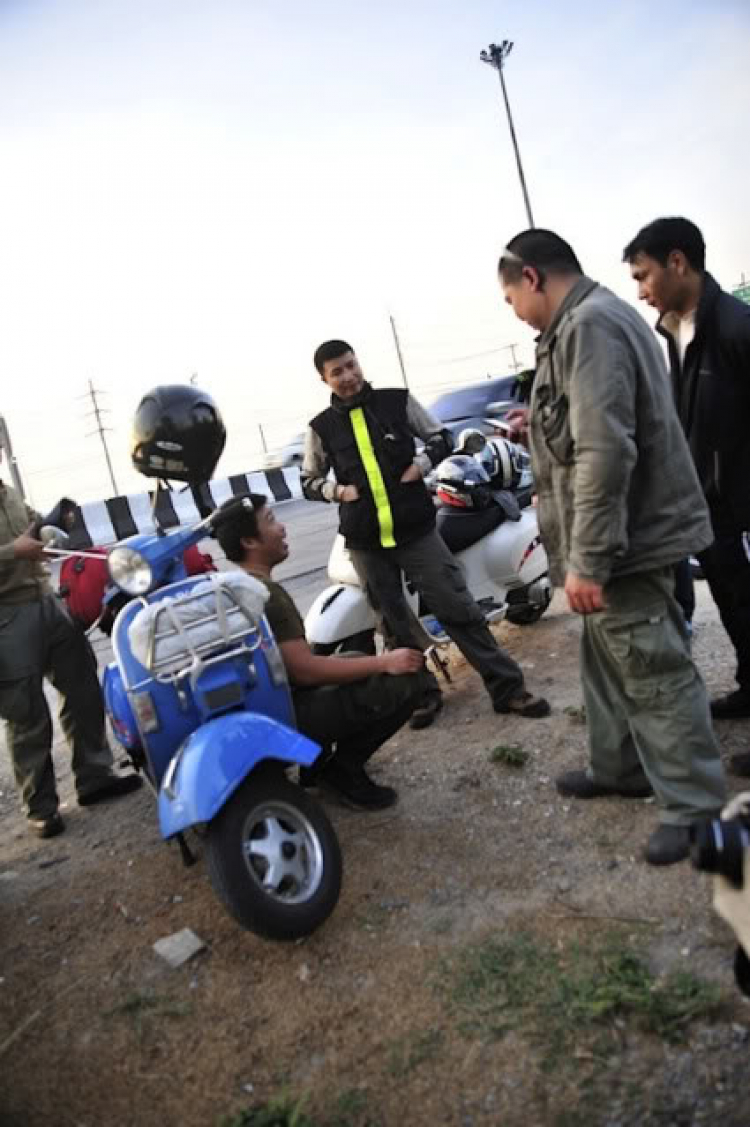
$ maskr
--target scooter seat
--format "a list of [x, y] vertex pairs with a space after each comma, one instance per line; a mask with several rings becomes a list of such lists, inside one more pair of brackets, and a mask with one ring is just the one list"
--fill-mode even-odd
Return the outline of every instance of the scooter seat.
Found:
[[452, 553], [456, 554], [468, 548], [498, 527], [507, 517], [500, 505], [494, 504], [485, 509], [459, 511], [447, 506], [439, 508], [437, 514], [437, 531]]

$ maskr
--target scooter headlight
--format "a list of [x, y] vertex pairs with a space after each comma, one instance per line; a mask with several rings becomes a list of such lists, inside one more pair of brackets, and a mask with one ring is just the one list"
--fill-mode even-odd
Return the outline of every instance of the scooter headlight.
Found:
[[114, 583], [127, 594], [134, 596], [146, 594], [151, 588], [153, 581], [153, 574], [151, 566], [139, 552], [132, 548], [121, 546], [113, 549], [107, 557], [110, 575]]

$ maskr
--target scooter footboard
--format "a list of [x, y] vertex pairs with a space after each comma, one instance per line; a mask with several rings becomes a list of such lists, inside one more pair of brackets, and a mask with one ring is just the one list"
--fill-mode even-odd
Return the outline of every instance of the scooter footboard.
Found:
[[310, 766], [320, 754], [320, 746], [300, 733], [264, 715], [244, 712], [237, 712], [221, 716], [197, 729], [185, 741], [172, 759], [164, 775], [158, 798], [158, 814], [162, 836], [167, 839], [193, 825], [210, 821], [256, 765], [265, 759]]

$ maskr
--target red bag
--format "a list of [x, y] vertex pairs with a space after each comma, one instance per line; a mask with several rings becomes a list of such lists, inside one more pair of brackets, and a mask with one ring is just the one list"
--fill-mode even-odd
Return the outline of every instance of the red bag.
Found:
[[[89, 556], [73, 556], [65, 559], [60, 569], [59, 594], [65, 601], [72, 618], [83, 630], [88, 630], [99, 618], [102, 613], [102, 603], [105, 592], [110, 583], [106, 557], [108, 548], [94, 547], [87, 551], [97, 554], [102, 559], [93, 559]], [[203, 553], [194, 544], [183, 553], [183, 561], [188, 575], [193, 576], [217, 570], [211, 554]], [[125, 595], [119, 602], [117, 610], [129, 599]], [[111, 632], [111, 623], [105, 632]]]
[[95, 548], [89, 550], [102, 557], [98, 559], [82, 556], [67, 557], [62, 563], [59, 576], [60, 582], [59, 593], [66, 603], [69, 612], [77, 625], [86, 630], [96, 622], [102, 611], [102, 600], [106, 589], [110, 581], [106, 559], [107, 549]]

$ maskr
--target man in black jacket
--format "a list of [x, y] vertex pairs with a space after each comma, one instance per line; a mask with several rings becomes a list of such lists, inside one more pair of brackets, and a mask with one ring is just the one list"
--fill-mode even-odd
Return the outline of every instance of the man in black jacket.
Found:
[[[403, 597], [402, 569], [469, 662], [479, 672], [497, 712], [536, 718], [549, 714], [548, 702], [527, 692], [520, 666], [498, 645], [465, 583], [462, 571], [435, 530], [435, 506], [421, 478], [451, 452], [451, 435], [404, 389], [374, 389], [366, 382], [353, 349], [345, 341], [333, 340], [320, 345], [314, 356], [315, 366], [332, 393], [330, 407], [310, 421], [302, 469], [302, 488], [307, 499], [340, 503], [340, 530], [365, 577], [370, 600], [383, 616], [390, 635], [398, 646], [421, 648], [414, 634], [414, 620]], [[425, 442], [423, 453], [415, 454], [415, 437]], [[431, 710], [439, 709], [439, 695]], [[327, 477], [333, 468], [335, 482]]]
[[709, 507], [716, 542], [698, 556], [724, 625], [736, 651], [738, 689], [710, 703], [714, 718], [750, 717], [750, 307], [723, 291], [705, 268], [705, 244], [699, 228], [685, 218], [661, 218], [644, 227], [626, 247], [623, 255], [638, 286], [639, 297], [660, 312], [657, 330], [667, 341], [676, 405]]

